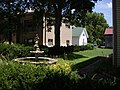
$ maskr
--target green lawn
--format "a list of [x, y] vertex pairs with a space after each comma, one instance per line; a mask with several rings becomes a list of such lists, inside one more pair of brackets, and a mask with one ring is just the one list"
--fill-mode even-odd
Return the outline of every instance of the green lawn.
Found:
[[106, 49], [96, 48], [93, 50], [87, 50], [78, 52], [74, 52], [74, 53], [68, 55], [69, 60], [63, 60], [62, 58], [58, 58], [58, 63], [60, 64], [65, 63], [69, 63], [73, 65], [74, 65], [81, 62], [85, 61], [98, 56], [106, 56], [112, 53], [113, 52], [112, 49]]

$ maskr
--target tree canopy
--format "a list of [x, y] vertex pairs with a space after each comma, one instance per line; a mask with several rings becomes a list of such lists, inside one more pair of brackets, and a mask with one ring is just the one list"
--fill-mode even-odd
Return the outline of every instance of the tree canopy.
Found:
[[1, 33], [4, 34], [5, 37], [6, 35], [6, 39], [10, 41], [8, 42], [11, 43], [12, 37], [12, 32], [13, 32], [17, 29], [16, 26], [18, 22], [19, 16], [20, 14], [25, 12], [25, 2], [22, 2], [22, 0], [1, 0], [0, 3], [0, 19], [1, 17], [0, 26], [1, 28], [0, 29]]
[[[13, 17], [17, 15], [20, 15], [22, 13], [26, 13], [30, 8], [36, 12], [38, 12], [40, 16], [40, 14], [43, 14], [43, 16], [46, 12], [50, 14], [51, 14], [51, 16], [55, 18], [54, 22], [56, 23], [54, 23], [55, 29], [55, 46], [59, 47], [60, 45], [60, 29], [62, 18], [63, 17], [69, 18], [68, 19], [69, 21], [73, 20], [71, 19], [71, 15], [72, 15], [76, 16], [76, 20], [81, 19], [82, 19], [83, 15], [84, 17], [87, 12], [92, 12], [93, 7], [95, 6], [95, 2], [99, 1], [97, 0], [1, 0], [0, 3], [0, 9], [4, 14], [5, 18], [8, 18], [9, 25], [8, 25], [10, 29], [11, 24], [10, 26], [10, 24], [12, 20], [11, 21], [11, 17]], [[74, 12], [71, 11], [74, 10]], [[40, 12], [42, 13], [40, 13], [39, 12]]]
[[[44, 4], [46, 8], [43, 9], [47, 9], [52, 15], [55, 19], [54, 21], [55, 23], [54, 22], [55, 30], [55, 46], [59, 47], [60, 45], [60, 29], [62, 18], [63, 17], [67, 18], [69, 22], [70, 21], [73, 19], [71, 19], [71, 15], [73, 15], [77, 17], [76, 19], [82, 19], [83, 16], [88, 12], [92, 12], [92, 8], [95, 6], [95, 2], [99, 1], [97, 0], [45, 0], [43, 1], [47, 4]], [[36, 7], [35, 5], [34, 9]], [[71, 11], [74, 10], [74, 12]], [[39, 1], [41, 0], [37, 0]], [[38, 3], [37, 1], [36, 3]]]
[[106, 19], [104, 18], [104, 14], [102, 13], [98, 13], [95, 12], [91, 13], [87, 13], [85, 17], [85, 19], [82, 23], [81, 26], [86, 27], [87, 30], [89, 35], [89, 40], [88, 38], [89, 43], [94, 43], [98, 44], [98, 45], [104, 41], [104, 32], [105, 30], [108, 26]]

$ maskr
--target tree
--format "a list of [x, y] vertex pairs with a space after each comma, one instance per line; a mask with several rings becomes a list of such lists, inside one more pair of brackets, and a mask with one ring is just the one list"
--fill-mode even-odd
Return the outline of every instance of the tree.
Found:
[[[46, 7], [47, 7], [48, 12], [50, 12], [50, 13], [54, 19], [55, 33], [55, 45], [56, 47], [60, 47], [60, 29], [62, 18], [63, 17], [69, 18], [68, 19], [70, 22], [71, 20], [71, 15], [81, 16], [81, 17], [85, 15], [87, 12], [91, 12], [93, 7], [95, 6], [95, 2], [99, 1], [97, 0], [33, 0], [31, 1], [35, 1], [37, 2], [32, 2], [33, 4], [34, 9], [36, 9], [36, 7], [40, 10], [41, 8], [44, 9], [44, 12], [46, 8], [43, 8]], [[41, 7], [39, 7], [40, 4], [41, 6], [43, 2], [44, 2], [44, 3], [43, 7]], [[74, 10], [73, 14], [72, 11], [72, 10]], [[41, 1], [42, 3], [40, 3]]]
[[[72, 19], [72, 23], [76, 26], [85, 27], [87, 30], [89, 36], [88, 41], [90, 43], [94, 43], [98, 44], [98, 45], [104, 41], [104, 31], [108, 26], [108, 25], [105, 19], [103, 14], [101, 13], [91, 12], [93, 13], [88, 13], [81, 18], [83, 19], [80, 19], [80, 17], [73, 16]], [[76, 19], [77, 18], [79, 19]]]
[[[48, 10], [46, 11], [50, 12], [51, 15], [55, 18], [54, 22], [56, 23], [54, 23], [55, 29], [55, 46], [60, 47], [60, 29], [62, 18], [63, 17], [69, 18], [67, 19], [70, 21], [71, 21], [71, 17], [69, 15], [72, 15], [80, 16], [80, 17], [84, 16], [87, 12], [91, 12], [93, 7], [95, 6], [95, 2], [99, 1], [97, 0], [2, 0], [0, 3], [0, 8], [2, 8], [4, 12], [5, 10], [5, 15], [8, 19], [9, 23], [10, 23], [11, 23], [12, 19], [11, 21], [11, 16], [13, 17], [22, 11], [24, 12], [28, 12], [26, 10], [30, 9], [31, 8], [36, 11], [41, 12], [42, 10], [44, 15], [46, 8], [45, 8], [46, 6]], [[73, 13], [70, 11], [74, 10], [74, 12]], [[9, 29], [11, 25], [9, 24]], [[10, 31], [11, 33], [11, 30], [7, 30]], [[69, 14], [68, 16], [68, 12]]]
[[20, 14], [25, 12], [24, 4], [25, 3], [21, 1], [23, 0], [2, 0], [0, 1], [0, 5], [1, 15], [0, 16], [2, 16], [2, 20], [0, 21], [0, 25], [1, 29], [0, 29], [2, 34], [6, 34], [5, 35], [9, 42], [9, 44], [11, 44], [12, 38], [12, 31], [13, 33], [16, 29], [17, 31], [17, 26], [19, 25], [18, 22]]
[[94, 12], [92, 13], [88, 13], [87, 12], [84, 22], [81, 24], [86, 27], [87, 30], [89, 35], [89, 40], [88, 38], [89, 43], [95, 43], [99, 45], [100, 45], [100, 42], [101, 44], [104, 40], [104, 31], [108, 26], [107, 21], [105, 19], [103, 14], [102, 13], [98, 13]]
[[[47, 0], [47, 3], [49, 4], [47, 4], [50, 11], [53, 15], [53, 16], [55, 19], [54, 23], [55, 29], [55, 45], [56, 47], [60, 47], [60, 29], [62, 18], [63, 17], [65, 17], [69, 19], [70, 22], [71, 18], [71, 15], [75, 15], [79, 17], [80, 17], [84, 16], [87, 12], [91, 12], [93, 7], [94, 7], [96, 1], [97, 3], [97, 0], [96, 0]], [[74, 10], [73, 14], [72, 11], [72, 10]]]

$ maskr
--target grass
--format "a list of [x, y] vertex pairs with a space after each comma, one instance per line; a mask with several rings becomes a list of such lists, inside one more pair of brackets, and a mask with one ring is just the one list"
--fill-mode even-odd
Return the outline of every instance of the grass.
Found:
[[76, 52], [73, 53], [68, 55], [68, 60], [65, 60], [61, 58], [58, 58], [58, 62], [59, 64], [66, 63], [70, 63], [71, 65], [75, 65], [84, 61], [89, 60], [96, 57], [101, 56], [105, 57], [106, 56], [110, 54], [112, 54], [112, 49], [106, 49], [96, 48], [93, 50], [88, 50]]
[[97, 48], [93, 50], [88, 50], [81, 52], [79, 52], [77, 53], [85, 56], [90, 57], [102, 56], [106, 56], [112, 53], [112, 49], [105, 49]]

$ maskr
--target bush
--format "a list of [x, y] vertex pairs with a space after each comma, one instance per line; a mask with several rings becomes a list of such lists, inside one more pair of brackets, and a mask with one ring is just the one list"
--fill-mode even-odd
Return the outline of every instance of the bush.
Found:
[[[65, 64], [61, 66], [59, 65], [47, 66], [41, 65], [43, 66], [36, 66], [31, 64], [27, 64], [23, 65], [16, 63], [8, 61], [9, 62], [3, 61], [2, 61], [0, 65], [0, 90], [9, 90], [7, 89], [16, 90], [43, 90], [48, 89], [61, 90], [69, 88], [73, 88], [73, 81], [75, 82], [74, 78], [75, 77], [71, 78], [74, 74], [71, 74], [71, 70], [69, 65], [67, 64]], [[78, 78], [77, 76], [76, 78]]]
[[77, 52], [80, 51], [80, 46], [73, 46], [73, 52]]
[[81, 51], [86, 50], [93, 50], [95, 48], [90, 44], [86, 44], [88, 45], [84, 45], [80, 46], [80, 49]]
[[59, 56], [64, 55], [65, 52], [67, 54], [72, 52], [73, 51], [71, 46], [66, 47], [60, 46], [62, 47], [58, 47], [54, 46], [55, 47], [49, 47], [48, 50], [48, 56], [53, 56], [51, 57], [55, 56]]
[[42, 87], [36, 89], [40, 90], [41, 89], [44, 90], [49, 90], [47, 89], [52, 90], [74, 90], [78, 87], [75, 86], [77, 82], [79, 79], [79, 75], [76, 73], [72, 71], [71, 70], [70, 65], [66, 64], [61, 65], [57, 64], [57, 65], [50, 66], [47, 72], [46, 73], [46, 77], [44, 78], [42, 83], [38, 83], [38, 84], [37, 88], [40, 84], [41, 86]]
[[73, 52], [75, 52], [87, 50], [93, 50], [94, 49], [93, 45], [89, 44], [85, 45], [79, 46], [73, 46]]
[[39, 47], [41, 51], [44, 51], [44, 54], [47, 55], [48, 53], [48, 47], [46, 46], [40, 45]]
[[38, 67], [30, 64], [22, 65], [17, 63], [9, 62], [2, 62], [2, 64], [0, 64], [0, 86], [1, 84], [0, 88], [1, 86], [0, 90], [9, 90], [7, 89], [16, 90], [27, 90], [32, 89], [32, 88], [35, 82], [36, 84], [38, 79], [40, 82], [45, 76], [45, 69], [46, 71], [45, 66], [43, 70], [43, 67]]
[[18, 54], [15, 56], [24, 57], [30, 56], [33, 55], [29, 52], [35, 49], [33, 48], [35, 47], [29, 46], [19, 45], [15, 45], [15, 47], [19, 48], [17, 50]]
[[120, 85], [118, 84], [116, 84], [115, 80], [95, 80], [93, 78], [85, 76], [81, 77], [78, 75], [76, 71], [72, 72], [69, 64], [58, 65], [60, 64], [58, 64], [49, 66], [41, 65], [36, 66], [31, 64], [29, 64], [21, 65], [21, 64], [9, 61], [4, 61], [0, 60], [0, 90], [84, 90], [82, 89], [89, 90], [104, 90], [112, 88], [112, 90], [119, 90], [118, 86]]
[[0, 43], [0, 54], [5, 55], [3, 56], [7, 57], [11, 59], [15, 58], [20, 57], [30, 56], [31, 54], [30, 55], [30, 50], [33, 50], [33, 47], [29, 46], [27, 46], [16, 44], [12, 44], [12, 45], [4, 43]]

